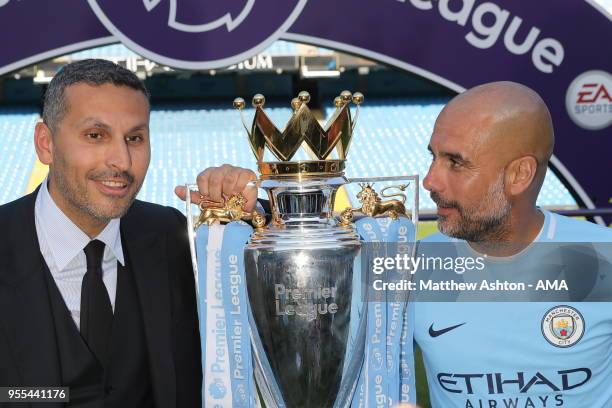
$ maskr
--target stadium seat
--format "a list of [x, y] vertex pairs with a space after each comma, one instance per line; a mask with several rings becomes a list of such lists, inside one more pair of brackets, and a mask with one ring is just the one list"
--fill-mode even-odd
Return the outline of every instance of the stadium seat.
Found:
[[38, 118], [37, 110], [22, 108], [1, 108], [0, 113], [0, 133], [3, 139], [0, 145], [0, 204], [11, 201], [23, 195], [26, 189], [36, 157], [33, 144], [33, 131]]
[[[136, 57], [140, 58], [138, 55], [122, 44], [117, 43], [84, 50], [67, 55], [67, 58], [73, 61], [92, 58], [115, 59], [122, 60], [131, 57]], [[266, 49], [261, 53], [277, 56], [286, 55], [290, 56], [299, 54], [297, 44], [293, 42], [279, 40], [274, 42]], [[330, 51], [319, 47], [320, 53], [329, 53]]]
[[[139, 195], [141, 199], [172, 206], [184, 212], [184, 205], [173, 193], [174, 185], [194, 182], [198, 172], [210, 166], [218, 166], [227, 163], [256, 170], [256, 160], [249, 146], [246, 132], [240, 122], [240, 114], [235, 110], [224, 105], [209, 105], [205, 107], [185, 106], [155, 107], [151, 114], [152, 156], [150, 167], [143, 187]], [[273, 121], [280, 127], [284, 126], [292, 112], [290, 107], [277, 107], [271, 105], [266, 107], [266, 111]], [[245, 109], [245, 117], [250, 125], [254, 113], [254, 109]], [[296, 158], [306, 159], [305, 154], [301, 152]]]
[[[184, 205], [173, 193], [174, 186], [194, 181], [198, 171], [210, 166], [217, 166], [227, 163], [256, 170], [256, 162], [248, 144], [246, 133], [240, 122], [240, 113], [224, 104], [194, 105], [154, 105], [151, 116], [152, 154], [150, 167], [139, 197], [144, 200], [172, 206], [184, 212]], [[439, 99], [386, 99], [378, 101], [368, 100], [362, 107], [349, 153], [346, 173], [348, 177], [366, 177], [420, 174], [422, 179], [428, 169], [431, 159], [426, 147], [437, 115], [447, 101]], [[35, 110], [19, 109], [1, 109], [0, 114], [0, 134], [7, 138], [0, 148], [1, 157], [0, 166], [0, 205], [24, 195], [35, 159], [32, 136], [37, 116]], [[577, 204], [553, 172], [548, 172], [538, 202], [540, 206], [572, 207]], [[266, 107], [267, 113], [280, 128], [284, 126], [292, 112], [289, 106], [272, 104]], [[420, 210], [432, 211], [436, 208], [428, 193], [420, 186]], [[244, 113], [248, 125], [252, 119], [254, 110], [246, 109]], [[356, 185], [349, 187], [349, 196], [353, 198], [360, 188]], [[294, 160], [308, 160], [305, 152], [299, 151]], [[324, 110], [328, 118], [334, 110], [329, 107]], [[268, 152], [265, 160], [274, 160]]]
[[[422, 99], [402, 99], [368, 100], [362, 106], [349, 154], [346, 175], [350, 177], [369, 177], [420, 174], [421, 180], [427, 172], [431, 159], [427, 147], [436, 117], [449, 99]], [[538, 200], [540, 206], [573, 207], [577, 204], [567, 189], [552, 172], [548, 172]], [[420, 210], [434, 211], [435, 205], [421, 185], [420, 190]], [[352, 198], [359, 190], [359, 186], [350, 186], [349, 191]], [[326, 110], [326, 117], [330, 116], [334, 108], [329, 106]]]

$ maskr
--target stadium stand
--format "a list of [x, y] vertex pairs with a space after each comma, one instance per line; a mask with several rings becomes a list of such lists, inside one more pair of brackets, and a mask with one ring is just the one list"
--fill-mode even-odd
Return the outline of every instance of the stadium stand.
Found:
[[[144, 200], [173, 206], [184, 212], [184, 204], [174, 196], [173, 189], [175, 185], [193, 182], [198, 172], [210, 166], [217, 166], [227, 163], [256, 170], [256, 161], [247, 141], [247, 134], [240, 122], [239, 112], [224, 105], [210, 105], [203, 107], [170, 105], [166, 107], [156, 107], [151, 113], [152, 156], [149, 171], [139, 197]], [[287, 122], [292, 112], [291, 108], [271, 105], [266, 107], [266, 112], [279, 127]], [[254, 111], [248, 108], [244, 113], [248, 125], [251, 121]], [[301, 151], [295, 158], [306, 159], [305, 154]]]
[[[65, 56], [66, 60], [78, 60], [92, 58], [100, 58], [112, 60], [117, 59], [124, 59], [132, 57], [141, 57], [122, 44], [118, 43], [93, 48], [76, 52]], [[302, 47], [296, 43], [287, 41], [276, 41], [261, 53], [275, 56], [296, 55], [300, 54]], [[318, 54], [325, 55], [332, 54], [334, 51], [319, 47], [310, 47], [315, 49]]]
[[[173, 194], [172, 190], [175, 185], [193, 181], [198, 171], [207, 167], [230, 163], [255, 170], [257, 165], [246, 140], [246, 133], [241, 124], [237, 112], [219, 105], [205, 107], [175, 107], [157, 108], [152, 112], [151, 121], [153, 151], [151, 164], [148, 175], [140, 195], [142, 199], [174, 206], [182, 210], [184, 206]], [[349, 155], [347, 177], [366, 177], [415, 174], [425, 175], [431, 159], [426, 148], [435, 118], [446, 101], [438, 99], [434, 100], [419, 99], [370, 102], [362, 107]], [[555, 175], [549, 172], [539, 199], [539, 206], [569, 207], [577, 204]], [[266, 110], [277, 126], [284, 126], [291, 114], [291, 108], [276, 106]], [[436, 207], [421, 186], [421, 209], [432, 210]], [[253, 110], [245, 110], [245, 118], [249, 124], [253, 114]], [[301, 151], [296, 158], [308, 159]], [[349, 191], [356, 194], [358, 187], [353, 186]], [[331, 114], [333, 108], [327, 108], [326, 117]]]
[[35, 153], [33, 145], [33, 131], [38, 115], [36, 109], [20, 108], [0, 108], [0, 135], [2, 135], [2, 142], [0, 146], [0, 204], [11, 201], [23, 195], [26, 189], [35, 160]]
[[123, 59], [131, 57], [135, 57], [140, 58], [138, 54], [135, 53], [123, 45], [118, 43], [119, 44], [114, 44], [102, 46], [84, 50], [67, 55], [65, 58], [72, 61], [93, 58], [99, 58], [112, 60], [115, 59]]
[[299, 53], [298, 48], [300, 47], [297, 43], [285, 41], [275, 41], [274, 43], [261, 53], [273, 55], [295, 55]]
[[[238, 112], [221, 104], [197, 105], [182, 105], [172, 104], [155, 106], [151, 114], [152, 154], [150, 168], [139, 198], [184, 210], [184, 205], [173, 193], [173, 186], [194, 181], [198, 171], [210, 166], [217, 166], [228, 163], [256, 170], [256, 163], [247, 141], [246, 133], [241, 124]], [[426, 174], [430, 161], [430, 157], [426, 147], [436, 117], [446, 101], [444, 99], [412, 99], [370, 100], [362, 106], [349, 154], [346, 173], [348, 177], [368, 177], [398, 175]], [[0, 132], [10, 139], [0, 147], [3, 159], [0, 163], [0, 203], [8, 202], [24, 194], [31, 174], [35, 158], [32, 137], [37, 115], [32, 109], [0, 109]], [[549, 171], [538, 201], [539, 205], [550, 207], [574, 207], [576, 203], [567, 190], [553, 173]], [[280, 128], [288, 121], [292, 111], [288, 106], [268, 105], [265, 111]], [[421, 210], [433, 210], [435, 206], [426, 191], [420, 187]], [[244, 113], [248, 126], [251, 122], [254, 111], [248, 108]], [[300, 150], [295, 159], [308, 160], [306, 153]], [[352, 198], [358, 191], [358, 186], [348, 188]], [[330, 116], [333, 109], [329, 107], [325, 109], [326, 118]], [[274, 159], [266, 155], [266, 160]]]
[[[381, 101], [369, 100], [361, 106], [360, 112], [348, 157], [347, 177], [369, 177], [418, 174], [422, 177], [426, 174], [431, 160], [427, 147], [436, 117], [448, 100], [444, 99], [389, 99]], [[567, 189], [552, 172], [548, 172], [537, 205], [551, 207], [573, 207], [577, 204]], [[433, 210], [435, 205], [421, 185], [420, 196], [422, 210]], [[333, 107], [327, 107], [326, 116], [332, 115]], [[357, 193], [358, 186], [354, 186], [348, 191]]]

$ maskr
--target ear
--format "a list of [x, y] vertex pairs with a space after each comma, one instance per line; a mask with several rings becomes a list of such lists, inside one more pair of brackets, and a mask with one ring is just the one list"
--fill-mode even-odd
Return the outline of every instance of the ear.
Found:
[[48, 165], [52, 163], [53, 151], [54, 146], [53, 144], [52, 133], [48, 126], [42, 121], [36, 124], [34, 136], [34, 143], [37, 154], [40, 162], [44, 164]]
[[531, 185], [536, 175], [538, 163], [534, 156], [524, 156], [514, 160], [507, 165], [506, 178], [506, 186], [507, 190], [510, 195], [517, 196], [525, 192]]

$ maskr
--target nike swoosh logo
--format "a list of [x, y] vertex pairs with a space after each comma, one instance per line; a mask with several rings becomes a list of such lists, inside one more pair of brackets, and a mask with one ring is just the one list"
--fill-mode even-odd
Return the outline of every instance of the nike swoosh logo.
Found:
[[433, 323], [429, 328], [429, 335], [433, 338], [437, 337], [448, 332], [457, 328], [467, 323], [464, 323], [466, 322], [459, 324], [445, 328], [440, 330], [435, 330], [433, 327]]

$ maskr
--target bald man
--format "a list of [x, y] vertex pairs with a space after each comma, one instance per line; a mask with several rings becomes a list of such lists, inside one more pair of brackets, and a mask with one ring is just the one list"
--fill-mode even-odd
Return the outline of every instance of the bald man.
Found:
[[[429, 145], [433, 160], [423, 183], [437, 205], [439, 234], [428, 237], [421, 246], [450, 243], [459, 246], [458, 255], [487, 256], [487, 267], [505, 269], [510, 277], [543, 275], [561, 257], [541, 259], [536, 243], [558, 244], [572, 242], [612, 242], [612, 230], [589, 223], [553, 214], [537, 207], [536, 202], [554, 146], [554, 135], [550, 113], [539, 95], [525, 86], [509, 82], [496, 82], [475, 87], [459, 95], [448, 103], [437, 118]], [[612, 407], [612, 307], [611, 303], [563, 302], [459, 302], [415, 302], [415, 339], [423, 351], [432, 407], [572, 407]], [[599, 287], [610, 287], [610, 277], [602, 274]], [[466, 279], [450, 271], [448, 278]], [[590, 270], [584, 270], [584, 279], [592, 275]], [[467, 294], [458, 291], [456, 300]]]
[[488, 242], [531, 242], [540, 230], [544, 219], [543, 213], [537, 209], [535, 203], [542, 185], [554, 144], [552, 121], [546, 105], [534, 91], [522, 85], [509, 82], [496, 82], [475, 87], [454, 98], [442, 111], [436, 121], [433, 134], [428, 148], [434, 157], [429, 171], [423, 182], [425, 188], [431, 192], [431, 197], [438, 207], [439, 229], [444, 234], [482, 245]]
[[[556, 303], [544, 302], [522, 303], [415, 302], [414, 307], [415, 339], [423, 351], [432, 406], [441, 408], [612, 407], [612, 305], [604, 303]], [[469, 246], [472, 255], [484, 254], [495, 255], [500, 262], [511, 266], [521, 258], [538, 273], [541, 260], [531, 256], [526, 247], [533, 243], [590, 242], [612, 242], [612, 232], [608, 229], [586, 222], [569, 219], [538, 208], [536, 202], [554, 146], [554, 137], [551, 116], [544, 102], [534, 91], [522, 85], [509, 82], [496, 82], [475, 87], [454, 98], [443, 110], [437, 118], [429, 146], [433, 159], [424, 183], [438, 207], [440, 233], [426, 238], [426, 242], [462, 242]], [[231, 193], [220, 179], [237, 180], [235, 167], [208, 169], [202, 178], [207, 186], [216, 185], [217, 195]], [[553, 324], [558, 317], [565, 317], [567, 329], [557, 331]], [[243, 190], [247, 177], [245, 173], [245, 180], [232, 184], [236, 191]]]

